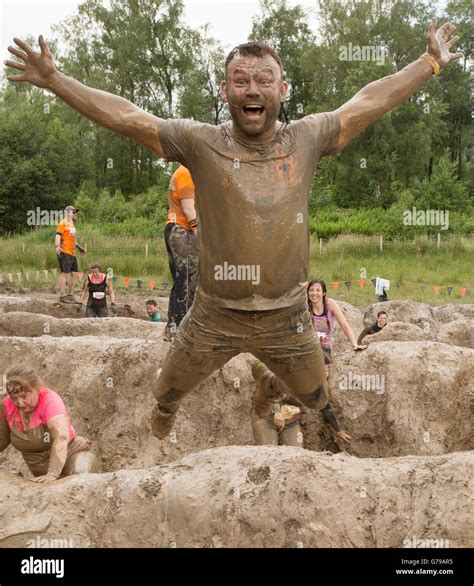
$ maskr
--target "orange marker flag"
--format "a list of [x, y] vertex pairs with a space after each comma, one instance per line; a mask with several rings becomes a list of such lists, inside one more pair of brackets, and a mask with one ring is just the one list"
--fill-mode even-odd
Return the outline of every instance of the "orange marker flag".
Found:
[[149, 285], [151, 290], [153, 290], [153, 289], [155, 285], [155, 281], [151, 280], [150, 282], [149, 280]]
[[336, 290], [339, 288], [339, 282], [332, 282], [332, 287], [335, 291]]
[[129, 279], [130, 278], [126, 277], [123, 279], [125, 287], [128, 288], [129, 284]]
[[359, 279], [357, 282], [360, 287], [363, 288], [365, 287], [365, 279]]
[[439, 285], [435, 285], [434, 287], [434, 291], [436, 295], [439, 295], [441, 288], [441, 286]]
[[464, 297], [467, 291], [467, 288], [465, 287], [461, 287], [460, 289], [461, 297]]

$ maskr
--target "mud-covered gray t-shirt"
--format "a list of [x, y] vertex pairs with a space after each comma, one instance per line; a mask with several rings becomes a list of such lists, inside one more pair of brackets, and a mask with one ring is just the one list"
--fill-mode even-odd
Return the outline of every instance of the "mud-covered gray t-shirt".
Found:
[[166, 159], [182, 163], [190, 170], [195, 186], [199, 249], [198, 288], [213, 299], [219, 306], [244, 310], [267, 310], [290, 306], [305, 300], [309, 263], [309, 234], [307, 216], [307, 205], [312, 179], [321, 158], [326, 155], [335, 154], [340, 130], [339, 117], [335, 112], [310, 115], [288, 124], [280, 124], [273, 139], [263, 144], [244, 142], [233, 134], [231, 121], [217, 126], [181, 119], [169, 119], [160, 124], [159, 139]]

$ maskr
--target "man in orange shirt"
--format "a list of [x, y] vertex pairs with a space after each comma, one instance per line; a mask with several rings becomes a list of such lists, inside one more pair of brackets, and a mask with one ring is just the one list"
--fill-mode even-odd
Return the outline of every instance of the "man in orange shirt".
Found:
[[181, 164], [173, 174], [170, 181], [168, 197], [169, 203], [169, 212], [164, 234], [173, 286], [170, 295], [168, 313], [168, 321], [165, 331], [164, 340], [170, 341], [193, 302], [196, 282], [198, 260], [197, 223], [194, 201], [195, 195], [194, 184], [189, 170]]
[[[79, 209], [68, 205], [65, 209], [65, 215], [63, 220], [58, 224], [55, 239], [55, 249], [58, 256], [59, 265], [61, 273], [58, 282], [58, 286], [60, 294], [59, 301], [66, 303], [75, 303], [76, 301], [73, 294], [74, 288], [79, 277], [78, 265], [75, 253], [76, 248], [82, 253], [86, 253], [85, 249], [76, 242], [76, 233], [75, 222]], [[69, 291], [65, 295], [66, 285]]]

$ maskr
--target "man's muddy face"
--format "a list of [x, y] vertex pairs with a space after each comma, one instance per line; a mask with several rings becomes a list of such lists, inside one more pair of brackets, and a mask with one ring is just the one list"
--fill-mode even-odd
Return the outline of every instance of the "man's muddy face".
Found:
[[287, 83], [281, 79], [281, 74], [279, 66], [275, 59], [269, 55], [260, 58], [255, 56], [235, 56], [228, 65], [227, 80], [222, 82], [221, 87], [224, 101], [228, 102], [235, 129], [245, 138], [264, 140], [271, 138], [275, 131], [275, 124], [280, 110], [281, 104], [285, 99], [288, 87]]

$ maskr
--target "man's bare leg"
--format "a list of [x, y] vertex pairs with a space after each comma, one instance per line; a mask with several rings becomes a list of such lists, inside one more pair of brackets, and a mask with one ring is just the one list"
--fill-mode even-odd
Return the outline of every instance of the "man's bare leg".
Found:
[[67, 273], [65, 273], [61, 272], [59, 277], [58, 280], [58, 284], [59, 294], [60, 298], [65, 296], [66, 285]]
[[68, 293], [72, 298], [73, 296], [75, 287], [77, 282], [79, 278], [79, 273], [75, 272], [73, 272], [69, 274]]

